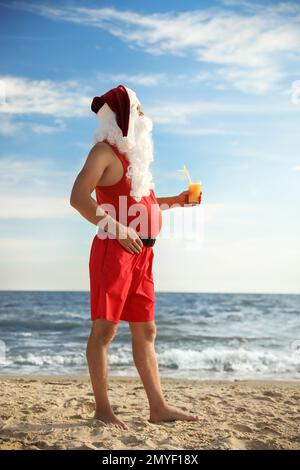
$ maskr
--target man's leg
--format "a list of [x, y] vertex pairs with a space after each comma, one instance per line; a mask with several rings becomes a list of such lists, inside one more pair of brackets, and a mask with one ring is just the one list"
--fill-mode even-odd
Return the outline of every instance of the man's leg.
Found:
[[109, 402], [108, 393], [107, 370], [107, 352], [109, 345], [116, 333], [118, 325], [113, 322], [103, 319], [94, 320], [92, 327], [86, 350], [88, 364], [89, 368], [90, 376], [96, 403], [95, 415], [94, 417], [104, 422], [113, 424], [124, 429], [129, 429], [125, 423], [115, 416]]
[[147, 322], [130, 322], [130, 326], [132, 337], [132, 348], [134, 361], [142, 381], [149, 401], [150, 411], [150, 422], [166, 421], [183, 420], [197, 420], [198, 416], [193, 416], [167, 404], [162, 392], [158, 365], [155, 349], [156, 327], [154, 320]]

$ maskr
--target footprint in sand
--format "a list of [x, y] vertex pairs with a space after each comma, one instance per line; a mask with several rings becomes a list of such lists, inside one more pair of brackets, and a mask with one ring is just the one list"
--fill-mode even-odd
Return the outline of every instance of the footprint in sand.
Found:
[[47, 408], [43, 406], [39, 405], [34, 405], [30, 407], [30, 410], [38, 413], [42, 413], [48, 410], [47, 409]]
[[144, 438], [139, 438], [133, 435], [122, 436], [121, 441], [122, 443], [128, 445], [140, 444], [144, 442]]
[[148, 427], [148, 423], [146, 422], [141, 418], [138, 418], [131, 420], [131, 424], [137, 427], [137, 431], [138, 430]]
[[237, 407], [236, 410], [238, 412], [244, 412], [248, 410], [244, 407]]
[[269, 434], [273, 434], [279, 436], [280, 434], [280, 432], [279, 432], [275, 429], [269, 426], [266, 425], [262, 427], [261, 426], [260, 430], [265, 432]]
[[269, 397], [279, 398], [283, 396], [283, 394], [279, 392], [273, 391], [266, 391], [262, 393], [264, 394], [262, 395]]
[[240, 432], [252, 433], [253, 431], [253, 429], [246, 425], [240, 424], [238, 424], [233, 426], [233, 429]]
[[229, 449], [234, 450], [246, 450], [246, 444], [244, 440], [239, 439], [232, 437], [225, 439], [224, 442], [227, 443]]
[[250, 441], [246, 441], [246, 450], [269, 450], [276, 449], [276, 446], [274, 446], [270, 443], [261, 441], [262, 440], [248, 440]]
[[35, 446], [39, 449], [49, 449], [49, 446], [51, 449], [51, 445], [46, 441], [33, 441], [32, 440], [31, 445]]
[[65, 401], [63, 407], [64, 405], [64, 409], [65, 408], [71, 407], [78, 406], [78, 402], [77, 398], [71, 398]]
[[83, 419], [82, 416], [83, 415], [77, 414], [69, 416], [70, 419]]

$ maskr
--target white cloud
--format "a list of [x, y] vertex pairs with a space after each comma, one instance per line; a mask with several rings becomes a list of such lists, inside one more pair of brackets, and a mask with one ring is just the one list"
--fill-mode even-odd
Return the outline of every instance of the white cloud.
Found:
[[[296, 3], [282, 3], [270, 6], [247, 3], [227, 2], [227, 6], [201, 9], [177, 13], [170, 12], [166, 13], [143, 14], [130, 11], [123, 11], [112, 8], [93, 8], [69, 6], [55, 7], [32, 4], [13, 4], [18, 8], [37, 13], [51, 19], [71, 22], [82, 25], [104, 29], [133, 48], [141, 48], [150, 54], [159, 55], [168, 54], [180, 56], [189, 56], [198, 61], [218, 65], [226, 66], [226, 72], [222, 71], [224, 78], [234, 86], [244, 91], [262, 93], [271, 89], [282, 76], [280, 63], [290, 56], [299, 54], [298, 47], [300, 40], [300, 6]], [[264, 82], [258, 85], [256, 80]], [[241, 9], [234, 8], [239, 5]]]
[[67, 182], [69, 173], [58, 169], [54, 166], [54, 162], [49, 159], [30, 159], [23, 157], [22, 159], [15, 157], [5, 157], [0, 159], [0, 194], [5, 194], [9, 191], [16, 193], [20, 191], [23, 195], [27, 190], [31, 190], [33, 194], [37, 188], [41, 189], [42, 186], [51, 186], [54, 182], [58, 183], [59, 178]]
[[238, 104], [230, 102], [204, 101], [199, 100], [179, 102], [173, 101], [162, 101], [158, 104], [149, 105], [145, 110], [157, 124], [177, 124], [182, 125], [187, 124], [189, 119], [193, 119], [197, 116], [212, 114], [271, 114], [271, 115], [287, 113], [295, 113], [299, 112], [299, 109], [288, 102], [280, 106], [276, 103], [265, 105], [265, 103], [255, 104], [244, 103], [240, 100]]
[[[7, 100], [0, 108], [0, 133], [7, 135], [13, 135], [17, 133], [30, 131], [41, 134], [48, 134], [62, 131], [66, 128], [62, 118], [83, 117], [87, 116], [91, 113], [90, 108], [91, 102], [95, 92], [90, 91], [90, 96], [84, 93], [91, 88], [79, 82], [69, 81], [57, 82], [46, 80], [32, 80], [22, 77], [7, 76], [2, 78], [6, 81], [7, 95]], [[240, 100], [238, 104], [230, 102], [204, 101], [197, 100], [178, 102], [174, 100], [169, 101], [161, 99], [159, 102], [151, 104], [145, 111], [153, 119], [156, 124], [174, 124], [183, 125], [188, 123], [189, 118], [206, 114], [239, 113], [264, 113], [277, 114], [299, 112], [299, 108], [289, 101], [280, 107], [275, 103], [267, 106], [263, 103], [255, 104], [244, 103]], [[54, 117], [53, 123], [13, 120], [12, 116], [30, 115], [31, 114]], [[245, 77], [244, 82], [240, 81], [240, 85], [245, 88], [250, 87], [252, 82]], [[265, 85], [261, 82], [257, 82], [256, 87], [262, 87], [260, 91], [263, 91]], [[146, 80], [145, 76], [140, 74], [140, 80]], [[127, 77], [134, 79], [135, 75]], [[222, 134], [222, 130], [215, 133]], [[148, 79], [154, 81], [154, 77]], [[169, 78], [165, 77], [167, 83]]]
[[[16, 133], [16, 132], [20, 130], [20, 124], [15, 122], [14, 122], [11, 116], [0, 115], [0, 134], [5, 135], [12, 135]], [[1, 111], [1, 107], [0, 109]]]
[[267, 92], [271, 88], [275, 88], [277, 84], [284, 75], [274, 66], [271, 67], [247, 68], [224, 68], [220, 69], [217, 73], [222, 79], [227, 81], [233, 84], [238, 89], [244, 92], [255, 93], [261, 94]]
[[[0, 107], [0, 112], [7, 115], [12, 114], [18, 115], [31, 114], [37, 114], [54, 116], [59, 117], [81, 117], [89, 114], [92, 97], [88, 95], [90, 88], [79, 82], [70, 80], [58, 82], [47, 80], [31, 80], [25, 77], [5, 76], [1, 76], [0, 79], [5, 83], [6, 95], [4, 103]], [[42, 130], [37, 127], [37, 132]]]
[[55, 125], [51, 125], [39, 123], [32, 123], [31, 122], [30, 127], [33, 132], [37, 134], [51, 134], [65, 130], [65, 124], [63, 120], [59, 119], [55, 119], [54, 124]]
[[70, 206], [69, 197], [75, 172], [62, 170], [50, 159], [33, 159], [7, 157], [0, 159], [0, 219], [36, 219], [59, 218], [75, 215], [74, 209]]
[[42, 197], [39, 195], [32, 197], [28, 197], [0, 196], [0, 219], [38, 219], [59, 218], [63, 218], [67, 216], [74, 215], [74, 209], [70, 206], [68, 198], [48, 197]]
[[126, 82], [130, 84], [144, 86], [153, 86], [164, 83], [168, 83], [167, 75], [165, 73], [151, 74], [134, 74], [130, 75], [130, 74], [119, 73], [109, 74], [99, 73], [97, 75], [97, 79], [104, 82], [113, 82], [117, 83], [117, 82], [121, 83]]
[[35, 122], [31, 122], [27, 121], [21, 122], [20, 120], [16, 120], [11, 114], [0, 114], [0, 134], [7, 136], [11, 136], [16, 134], [19, 136], [25, 133], [32, 132], [38, 134], [51, 134], [65, 130], [65, 124], [63, 120], [59, 119], [55, 119], [53, 124], [46, 124]]
[[291, 169], [296, 172], [300, 171], [300, 165], [296, 166]]

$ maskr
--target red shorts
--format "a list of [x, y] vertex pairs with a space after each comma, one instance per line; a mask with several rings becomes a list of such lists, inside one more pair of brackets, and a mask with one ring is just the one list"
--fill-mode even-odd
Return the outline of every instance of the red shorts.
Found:
[[109, 238], [102, 239], [95, 235], [91, 247], [89, 263], [90, 283], [90, 308], [92, 321], [102, 318], [117, 323], [121, 320], [132, 322], [144, 322], [154, 320], [155, 297], [153, 276], [152, 269], [154, 254], [153, 247], [149, 247], [143, 246], [141, 254], [131, 254], [114, 238]]

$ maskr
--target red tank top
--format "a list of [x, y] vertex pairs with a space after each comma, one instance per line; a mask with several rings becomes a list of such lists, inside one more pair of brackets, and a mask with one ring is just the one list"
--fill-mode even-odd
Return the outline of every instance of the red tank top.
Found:
[[[124, 170], [121, 180], [115, 184], [108, 186], [96, 186], [95, 191], [98, 204], [110, 204], [114, 207], [116, 220], [127, 226], [131, 225], [142, 238], [156, 238], [161, 230], [162, 224], [162, 214], [153, 189], [150, 190], [150, 196], [145, 196], [138, 202], [130, 195], [131, 187], [131, 180], [126, 175], [127, 170], [129, 163], [125, 156], [121, 154], [116, 146], [111, 144], [106, 140], [103, 141], [111, 146], [114, 152], [120, 160]], [[111, 212], [108, 213], [113, 216]]]

